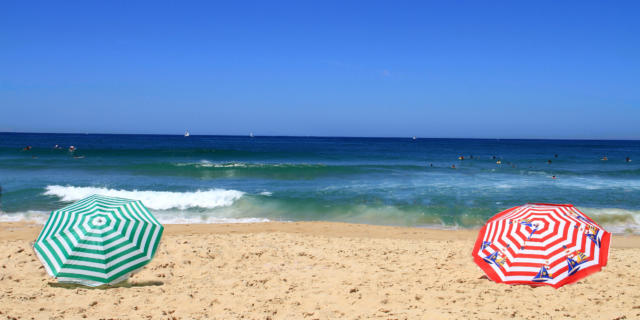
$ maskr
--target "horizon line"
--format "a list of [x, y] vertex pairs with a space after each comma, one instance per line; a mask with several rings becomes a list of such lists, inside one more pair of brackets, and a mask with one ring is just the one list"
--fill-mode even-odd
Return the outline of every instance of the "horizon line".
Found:
[[[426, 139], [449, 139], [472, 140], [559, 140], [605, 141], [640, 141], [640, 139], [620, 138], [511, 138], [463, 137], [430, 137], [408, 136], [333, 136], [311, 135], [287, 135], [278, 134], [274, 135], [253, 135], [253, 138], [262, 137], [279, 138], [277, 137], [287, 138], [356, 138], [379, 139]], [[168, 136], [183, 136], [183, 134], [157, 133], [95, 133], [83, 132], [44, 132], [0, 131], [0, 134], [50, 134], [73, 135], [145, 135]], [[249, 134], [244, 135], [234, 134], [190, 134], [190, 137], [199, 136], [239, 137], [249, 137]]]

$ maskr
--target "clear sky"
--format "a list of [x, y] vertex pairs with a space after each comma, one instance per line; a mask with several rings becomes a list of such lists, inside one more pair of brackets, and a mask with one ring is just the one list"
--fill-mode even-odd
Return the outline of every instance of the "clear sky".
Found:
[[148, 2], [118, 1], [0, 1], [0, 131], [120, 133], [180, 133], [189, 128], [192, 134], [368, 136], [469, 137], [506, 138], [573, 138], [640, 139], [640, 1], [415, 1], [320, 1], [202, 1], [152, 1]]

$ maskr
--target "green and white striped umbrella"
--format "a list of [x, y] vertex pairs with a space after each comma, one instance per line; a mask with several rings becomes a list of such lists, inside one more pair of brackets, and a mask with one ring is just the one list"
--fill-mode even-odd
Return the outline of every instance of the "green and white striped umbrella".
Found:
[[49, 274], [62, 282], [78, 283], [90, 286], [97, 286], [105, 284], [114, 284], [124, 280], [148, 263], [154, 256], [162, 235], [163, 227], [144, 206], [141, 201], [97, 195], [93, 195], [61, 209], [52, 212], [34, 245], [35, 251]]

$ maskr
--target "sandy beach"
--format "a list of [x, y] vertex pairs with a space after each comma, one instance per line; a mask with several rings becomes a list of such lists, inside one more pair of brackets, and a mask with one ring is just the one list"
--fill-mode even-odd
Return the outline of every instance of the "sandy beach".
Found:
[[640, 271], [640, 236], [614, 236], [608, 268], [575, 284], [556, 289], [545, 287], [511, 286], [490, 282], [473, 262], [470, 253], [476, 234], [475, 230], [441, 230], [318, 222], [283, 223], [168, 225], [155, 259], [127, 282], [113, 287], [96, 289], [59, 284], [47, 275], [31, 249], [30, 242], [36, 238], [41, 226], [25, 223], [0, 223], [0, 317], [12, 319], [239, 319], [494, 319], [510, 318], [542, 319], [586, 318], [601, 319], [640, 319]]

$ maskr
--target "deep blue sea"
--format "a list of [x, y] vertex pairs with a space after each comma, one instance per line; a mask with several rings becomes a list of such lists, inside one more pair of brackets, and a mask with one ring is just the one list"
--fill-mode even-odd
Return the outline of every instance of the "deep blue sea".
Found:
[[[205, 136], [0, 133], [0, 221], [29, 220], [44, 221], [49, 212], [94, 193], [139, 199], [164, 223], [199, 223], [320, 220], [390, 225], [441, 227], [474, 227], [501, 210], [528, 202], [572, 203], [609, 228], [619, 232], [640, 230], [640, 141], [450, 139]], [[73, 153], [67, 149], [72, 145], [78, 148]]]

